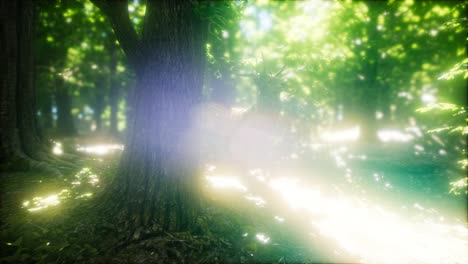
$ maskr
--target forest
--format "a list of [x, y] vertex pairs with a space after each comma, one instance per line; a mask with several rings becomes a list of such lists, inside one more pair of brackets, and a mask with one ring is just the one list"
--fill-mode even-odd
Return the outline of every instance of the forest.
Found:
[[467, 176], [467, 79], [467, 1], [365, 0], [300, 0], [296, 1], [252, 0], [213, 1], [203, 0], [0, 0], [0, 263], [403, 263], [468, 263]]

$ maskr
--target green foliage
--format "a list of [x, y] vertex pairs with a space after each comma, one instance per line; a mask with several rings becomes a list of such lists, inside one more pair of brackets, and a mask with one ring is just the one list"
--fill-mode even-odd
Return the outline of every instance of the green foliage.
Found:
[[[462, 106], [449, 103], [432, 103], [416, 110], [416, 111], [421, 113], [434, 112], [450, 112], [452, 117], [451, 118], [454, 125], [446, 126], [428, 130], [428, 133], [437, 133], [442, 132], [457, 133], [464, 136], [468, 135], [468, 120], [467, 105]], [[444, 73], [438, 80], [449, 80], [454, 78], [459, 75], [463, 75], [463, 79], [468, 79], [468, 73], [467, 68], [468, 59], [465, 58], [462, 62], [458, 63], [446, 73]], [[463, 193], [468, 194], [467, 187], [468, 177], [464, 177], [450, 183], [451, 187], [449, 192], [457, 195]], [[458, 164], [465, 173], [468, 166], [468, 159], [466, 158], [467, 152], [467, 147], [465, 146], [462, 153], [465, 158], [458, 161]]]
[[454, 78], [459, 75], [462, 75], [464, 79], [467, 79], [468, 77], [468, 58], [465, 58], [463, 61], [456, 64], [447, 72], [442, 75], [437, 79], [442, 80], [449, 80]]

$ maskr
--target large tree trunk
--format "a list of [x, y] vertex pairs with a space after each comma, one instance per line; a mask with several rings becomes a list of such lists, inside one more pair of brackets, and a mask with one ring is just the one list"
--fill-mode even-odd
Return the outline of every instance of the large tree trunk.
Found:
[[39, 133], [37, 124], [35, 102], [35, 90], [33, 84], [33, 59], [32, 48], [34, 37], [34, 9], [32, 0], [24, 0], [22, 1], [0, 1], [0, 14], [1, 26], [0, 33], [2, 37], [0, 47], [1, 51], [0, 60], [2, 86], [0, 90], [0, 124], [1, 128], [0, 137], [0, 161], [14, 160], [18, 158], [24, 159], [28, 157], [36, 158], [38, 153], [43, 150], [43, 145]]
[[[129, 22], [118, 20], [125, 16], [127, 6], [107, 5], [108, 3], [95, 1], [109, 16], [119, 41], [137, 74], [136, 87], [129, 104], [133, 111], [128, 120], [128, 137], [112, 193], [117, 197], [119, 210], [123, 213], [130, 228], [142, 227], [152, 227], [158, 230], [177, 231], [189, 229], [194, 221], [198, 206], [195, 194], [198, 171], [198, 159], [195, 149], [195, 140], [190, 140], [192, 120], [195, 108], [202, 98], [202, 80], [204, 64], [204, 52], [203, 47], [206, 34], [203, 22], [195, 19], [193, 2], [181, 1], [147, 1], [146, 14], [142, 38], [138, 43], [125, 43], [124, 39], [129, 33], [121, 35], [122, 29], [118, 25]], [[141, 47], [137, 50], [132, 50], [127, 47]]]
[[37, 153], [43, 146], [42, 140], [39, 135], [36, 112], [36, 94], [34, 84], [33, 44], [35, 39], [34, 36], [34, 9], [32, 1], [21, 1], [19, 7], [19, 14], [20, 24], [18, 34], [19, 40], [18, 44], [20, 49], [18, 61], [18, 85], [16, 97], [17, 102], [18, 124], [18, 128], [22, 149], [24, 153], [31, 157], [36, 157]]
[[64, 79], [60, 76], [55, 76], [55, 91], [54, 95], [57, 109], [57, 133], [62, 136], [71, 136], [77, 134], [74, 126], [73, 119], [71, 112], [71, 97], [67, 89], [66, 90]]
[[17, 9], [18, 3], [15, 1], [2, 0], [0, 3], [0, 52], [0, 82], [1, 80], [0, 94], [0, 161], [5, 161], [18, 154], [20, 149], [19, 137], [17, 131], [16, 98], [17, 79], [18, 51], [17, 26]]

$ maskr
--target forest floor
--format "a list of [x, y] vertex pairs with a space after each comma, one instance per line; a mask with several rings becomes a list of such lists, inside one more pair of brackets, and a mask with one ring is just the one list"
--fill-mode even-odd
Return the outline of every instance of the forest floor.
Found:
[[[413, 145], [383, 145], [363, 148], [350, 145], [322, 145], [294, 153], [292, 158], [271, 170], [267, 168], [253, 168], [248, 172], [237, 171], [241, 183], [215, 188], [207, 183], [204, 215], [199, 219], [204, 231], [200, 233], [165, 233], [119, 245], [123, 235], [111, 220], [99, 219], [100, 214], [93, 214], [93, 202], [112, 179], [121, 149], [117, 142], [103, 137], [61, 139], [61, 150], [79, 156], [81, 167], [60, 177], [48, 175], [40, 171], [1, 172], [1, 208], [0, 263], [165, 263], [169, 262], [204, 263], [255, 263], [259, 262], [280, 263], [304, 262], [311, 263], [354, 263], [360, 261], [376, 261], [388, 258], [387, 254], [376, 247], [395, 247], [400, 237], [384, 238], [392, 235], [381, 230], [403, 225], [403, 218], [416, 237], [410, 245], [421, 243], [421, 247], [430, 250], [433, 245], [421, 241], [427, 222], [437, 218], [437, 226], [445, 225], [447, 230], [429, 234], [422, 240], [439, 239], [441, 243], [458, 239], [465, 245], [468, 240], [466, 229], [455, 232], [451, 229], [466, 225], [466, 197], [449, 194], [449, 184], [461, 171], [452, 165], [455, 157], [448, 155], [435, 155], [429, 150], [415, 155]], [[435, 254], [433, 258], [453, 258], [455, 264], [468, 256], [452, 248], [449, 256]], [[400, 257], [401, 263], [414, 263], [421, 257], [408, 254]], [[206, 172], [213, 180], [217, 174], [226, 174], [221, 165]], [[368, 218], [375, 218], [375, 222], [363, 223]], [[361, 218], [362, 208], [370, 208]], [[371, 239], [368, 232], [376, 232]]]

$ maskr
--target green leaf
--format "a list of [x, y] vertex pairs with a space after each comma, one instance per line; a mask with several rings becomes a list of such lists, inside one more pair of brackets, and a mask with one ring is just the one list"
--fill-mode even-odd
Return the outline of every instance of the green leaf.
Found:
[[447, 111], [445, 110], [453, 111], [460, 110], [458, 109], [462, 108], [454, 104], [448, 103], [432, 103], [425, 106], [426, 107], [419, 108], [415, 111], [418, 112], [423, 113], [434, 110], [438, 110]]

